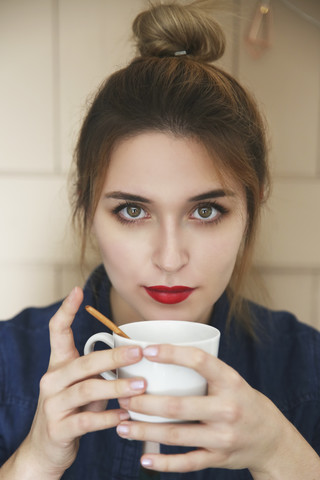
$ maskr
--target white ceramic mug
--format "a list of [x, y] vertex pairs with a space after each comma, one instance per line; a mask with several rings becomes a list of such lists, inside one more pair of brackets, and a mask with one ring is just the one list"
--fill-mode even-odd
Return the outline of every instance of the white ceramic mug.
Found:
[[[84, 354], [92, 353], [97, 342], [103, 342], [112, 348], [116, 347], [138, 345], [143, 348], [153, 344], [172, 344], [182, 346], [190, 346], [198, 348], [214, 356], [218, 355], [220, 332], [214, 327], [201, 323], [173, 320], [151, 320], [121, 325], [121, 329], [131, 338], [127, 339], [116, 334], [111, 334], [104, 332], [97, 333], [89, 338], [84, 347]], [[156, 363], [144, 358], [137, 363], [119, 368], [116, 374], [110, 371], [100, 373], [106, 380], [113, 380], [121, 378], [144, 377], [147, 381], [147, 388], [146, 393], [158, 395], [190, 396], [207, 394], [207, 382], [200, 374], [189, 368], [177, 365]], [[134, 420], [153, 422], [175, 422], [180, 421], [162, 417], [145, 415], [140, 413], [130, 411], [130, 416]]]

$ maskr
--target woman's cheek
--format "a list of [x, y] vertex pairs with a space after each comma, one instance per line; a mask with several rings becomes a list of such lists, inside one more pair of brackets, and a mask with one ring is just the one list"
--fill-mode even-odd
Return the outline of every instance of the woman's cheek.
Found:
[[120, 240], [116, 238], [112, 239], [102, 245], [100, 243], [100, 249], [102, 256], [103, 261], [108, 272], [109, 268], [113, 271], [115, 270], [120, 271], [124, 270], [129, 271], [131, 266], [141, 261], [141, 253], [142, 249], [140, 244], [132, 241], [132, 239], [129, 241], [124, 238]]

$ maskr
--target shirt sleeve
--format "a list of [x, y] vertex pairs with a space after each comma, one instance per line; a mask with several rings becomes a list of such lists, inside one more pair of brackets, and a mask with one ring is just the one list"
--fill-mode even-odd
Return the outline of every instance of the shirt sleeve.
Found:
[[[3, 442], [4, 439], [3, 438], [1, 434], [0, 437], [0, 467], [5, 463], [8, 457], [8, 455]], [[1, 430], [1, 426], [0, 424], [0, 428]]]
[[[315, 429], [315, 433], [313, 437], [312, 445], [314, 449], [320, 457], [320, 418]], [[320, 407], [319, 405], [319, 409], [320, 411]]]
[[48, 325], [50, 319], [56, 311], [56, 304], [48, 307], [36, 309], [32, 307], [21, 312], [15, 317], [7, 321], [0, 322], [0, 464], [7, 460], [26, 437], [30, 430], [38, 403], [40, 379], [47, 370], [50, 354], [49, 330]]
[[4, 362], [2, 346], [0, 342], [0, 468], [4, 464], [7, 459], [7, 452], [5, 446], [5, 437], [3, 417], [4, 415], [4, 393], [5, 395], [4, 389], [5, 385], [4, 370]]
[[316, 402], [315, 413], [317, 416], [316, 424], [313, 437], [313, 447], [320, 457], [320, 338], [318, 330], [314, 335], [315, 339], [314, 346], [314, 360], [316, 373], [315, 376], [315, 382], [317, 394], [317, 398]]
[[[20, 366], [23, 363], [19, 354], [18, 343], [15, 343], [16, 338], [9, 324], [5, 325], [0, 325], [0, 465], [2, 465], [13, 453], [19, 446], [29, 432], [37, 402], [37, 399], [28, 395], [28, 391], [30, 383], [30, 375], [25, 375]], [[23, 339], [23, 335], [19, 336]]]

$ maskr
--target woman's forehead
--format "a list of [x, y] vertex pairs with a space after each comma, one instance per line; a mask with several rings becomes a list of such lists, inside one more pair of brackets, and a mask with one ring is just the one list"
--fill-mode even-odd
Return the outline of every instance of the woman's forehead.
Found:
[[235, 190], [242, 190], [232, 179], [232, 175], [228, 175], [221, 168], [221, 162], [216, 154], [210, 153], [204, 145], [194, 138], [177, 136], [172, 134], [156, 132], [147, 132], [122, 141], [116, 146], [111, 156], [105, 180], [104, 188], [127, 185], [136, 185], [142, 182], [146, 187], [150, 185], [157, 186], [183, 185], [193, 191], [197, 191], [199, 185], [201, 189], [224, 188]]

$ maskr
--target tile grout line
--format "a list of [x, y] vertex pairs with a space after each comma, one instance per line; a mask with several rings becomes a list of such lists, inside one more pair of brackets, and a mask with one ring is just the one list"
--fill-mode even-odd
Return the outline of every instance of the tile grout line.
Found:
[[53, 125], [53, 174], [62, 174], [61, 161], [61, 141], [60, 126], [61, 114], [60, 103], [61, 99], [60, 80], [60, 53], [59, 20], [59, 0], [51, 0], [52, 10], [52, 72], [53, 76], [52, 81], [52, 93]]
[[320, 85], [319, 87], [319, 93], [318, 112], [318, 130], [319, 132], [317, 140], [317, 149], [316, 156], [317, 154], [316, 172], [316, 176], [319, 180], [320, 176]]
[[13, 171], [5, 170], [1, 171], [0, 169], [0, 176], [3, 177], [12, 177], [12, 179], [17, 179], [20, 177], [24, 177], [22, 178], [29, 177], [36, 178], [40, 177], [49, 178], [65, 178], [65, 174], [63, 171], [59, 172], [47, 171], [41, 170], [29, 171], [25, 170]]

